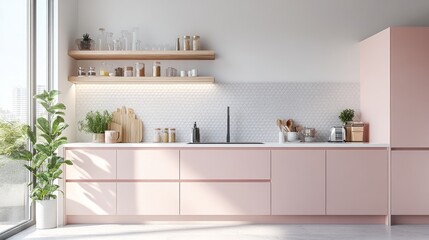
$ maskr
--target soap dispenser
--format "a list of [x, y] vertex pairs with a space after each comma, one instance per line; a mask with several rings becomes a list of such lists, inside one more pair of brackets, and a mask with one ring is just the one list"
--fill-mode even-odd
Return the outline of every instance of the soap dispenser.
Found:
[[200, 132], [198, 127], [197, 126], [196, 122], [194, 122], [194, 126], [192, 130], [191, 141], [193, 143], [199, 143], [200, 141]]

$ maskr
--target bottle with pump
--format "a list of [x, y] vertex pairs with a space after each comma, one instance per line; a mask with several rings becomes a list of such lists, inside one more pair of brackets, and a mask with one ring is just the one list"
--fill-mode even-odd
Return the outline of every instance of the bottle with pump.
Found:
[[194, 126], [192, 130], [192, 135], [191, 135], [192, 137], [191, 142], [194, 143], [199, 143], [200, 141], [200, 132], [198, 127], [197, 126], [196, 122], [194, 122]]

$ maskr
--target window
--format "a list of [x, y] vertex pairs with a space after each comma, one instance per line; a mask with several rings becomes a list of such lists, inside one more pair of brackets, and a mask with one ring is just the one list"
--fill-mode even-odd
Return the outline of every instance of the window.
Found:
[[[45, 114], [40, 107], [34, 108], [33, 94], [47, 89], [49, 72], [49, 40], [49, 24], [48, 4], [51, 0], [37, 0], [37, 6], [35, 0], [0, 0], [0, 64], [3, 70], [0, 76], [0, 191], [0, 240], [34, 223], [28, 185], [30, 175], [23, 166], [24, 162], [20, 161], [13, 161], [7, 158], [1, 150], [7, 145], [6, 136], [13, 136], [15, 126], [22, 124], [32, 124], [37, 116]], [[37, 33], [33, 30], [37, 29]]]

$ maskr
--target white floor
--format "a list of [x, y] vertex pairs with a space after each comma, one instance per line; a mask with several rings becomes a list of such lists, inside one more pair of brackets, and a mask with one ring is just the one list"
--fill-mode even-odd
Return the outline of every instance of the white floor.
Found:
[[372, 239], [376, 240], [380, 239], [407, 240], [413, 239], [424, 240], [429, 239], [429, 226], [425, 225], [421, 225], [405, 226], [406, 225], [388, 227], [383, 225], [284, 225], [276, 224], [272, 225], [264, 224], [239, 224], [235, 223], [197, 224], [183, 223], [185, 224], [162, 224], [128, 225], [109, 224], [103, 225], [69, 225], [61, 228], [46, 230], [36, 230], [34, 226], [14, 236], [9, 239], [117, 239], [124, 240], [133, 239], [156, 240], [248, 240], [278, 240], [282, 239], [291, 240], [362, 240]]

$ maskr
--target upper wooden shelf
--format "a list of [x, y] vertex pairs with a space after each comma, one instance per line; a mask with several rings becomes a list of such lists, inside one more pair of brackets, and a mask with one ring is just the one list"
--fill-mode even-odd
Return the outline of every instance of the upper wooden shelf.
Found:
[[210, 50], [188, 51], [90, 51], [92, 50], [86, 51], [73, 50], [68, 52], [69, 56], [77, 60], [215, 60], [215, 55], [214, 51]]

